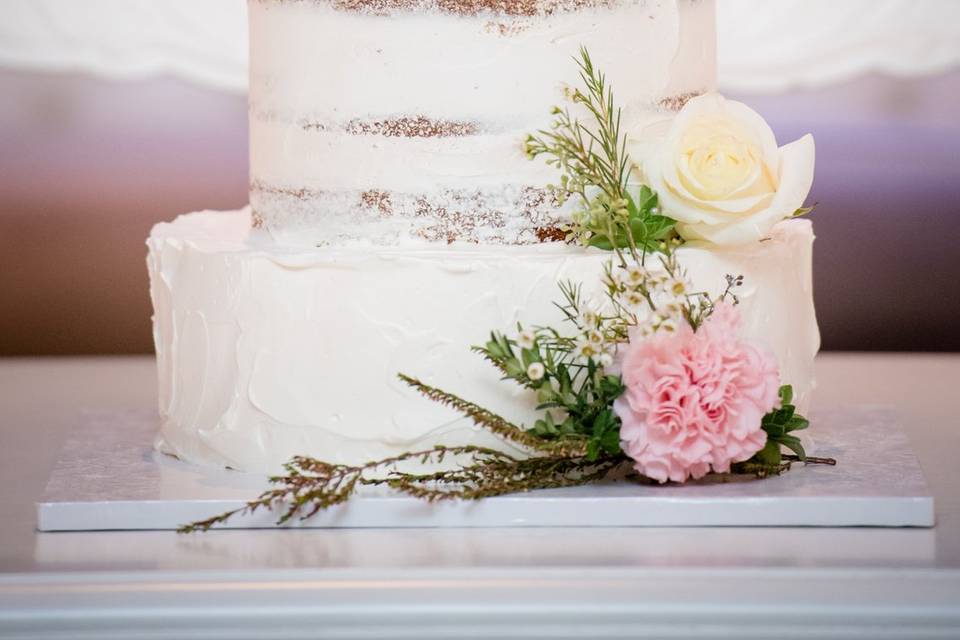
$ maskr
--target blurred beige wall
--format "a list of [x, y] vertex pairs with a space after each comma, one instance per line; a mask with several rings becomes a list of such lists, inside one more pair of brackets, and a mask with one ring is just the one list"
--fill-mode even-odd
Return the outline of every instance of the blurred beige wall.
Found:
[[0, 189], [0, 354], [54, 354], [143, 353], [152, 351], [144, 241], [152, 224], [192, 210], [237, 208], [245, 205], [247, 185], [246, 97], [202, 89], [175, 80], [109, 81], [84, 76], [0, 72]]

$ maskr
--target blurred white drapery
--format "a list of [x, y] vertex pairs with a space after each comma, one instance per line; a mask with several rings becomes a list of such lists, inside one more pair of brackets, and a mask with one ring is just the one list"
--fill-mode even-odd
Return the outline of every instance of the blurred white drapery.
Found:
[[246, 91], [247, 32], [245, 0], [1, 0], [0, 5], [0, 66], [41, 71], [76, 71], [108, 76], [137, 78], [161, 74], [173, 75], [208, 86], [233, 91]]
[[815, 87], [836, 83], [873, 71], [902, 76], [917, 76], [938, 73], [960, 66], [960, 0], [718, 0], [718, 38], [721, 87], [740, 92], [776, 92], [799, 86]]
[[[873, 71], [902, 75], [925, 75], [960, 66], [960, 0], [717, 0], [721, 88], [744, 93], [776, 92], [799, 86], [823, 86]], [[0, 5], [0, 66], [20, 69], [86, 72], [115, 77], [139, 77], [166, 73], [226, 91], [246, 91], [246, 0], [4, 0]]]

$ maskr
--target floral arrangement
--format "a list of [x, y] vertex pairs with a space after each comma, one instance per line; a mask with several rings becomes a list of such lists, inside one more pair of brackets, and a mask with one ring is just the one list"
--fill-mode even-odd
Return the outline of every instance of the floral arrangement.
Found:
[[[431, 400], [448, 405], [527, 454], [515, 455], [479, 446], [435, 447], [353, 467], [298, 456], [285, 466], [286, 474], [270, 479], [274, 487], [241, 508], [182, 528], [183, 532], [209, 529], [242, 512], [280, 508], [279, 523], [309, 516], [347, 500], [362, 486], [384, 486], [425, 500], [476, 499], [529, 490], [579, 485], [610, 479], [653, 484], [746, 474], [759, 478], [787, 471], [794, 462], [836, 464], [835, 460], [807, 456], [797, 433], [810, 423], [796, 412], [790, 385], [782, 385], [775, 357], [741, 337], [737, 290], [744, 284], [741, 276], [727, 275], [723, 293], [716, 297], [694, 290], [674, 250], [688, 240], [734, 245], [761, 240], [778, 221], [810, 211], [802, 206], [812, 184], [814, 144], [809, 135], [779, 149], [767, 123], [746, 106], [712, 93], [690, 99], [656, 142], [631, 140], [621, 132], [621, 113], [605, 80], [584, 49], [578, 62], [584, 88], [568, 91], [571, 108], [555, 107], [552, 128], [528, 136], [524, 148], [530, 159], [544, 158], [561, 173], [558, 184], [549, 187], [556, 200], [577, 205], [566, 231], [568, 241], [612, 252], [601, 281], [603, 297], [586, 300], [578, 283], [560, 282], [564, 327], [518, 327], [510, 334], [494, 331], [485, 345], [473, 348], [510, 381], [535, 393], [542, 417], [526, 429], [464, 399], [402, 374], [399, 378]], [[406, 472], [402, 463], [413, 461], [439, 469], [431, 472]], [[634, 164], [627, 148], [644, 160]], [[589, 117], [585, 125], [573, 112]]]

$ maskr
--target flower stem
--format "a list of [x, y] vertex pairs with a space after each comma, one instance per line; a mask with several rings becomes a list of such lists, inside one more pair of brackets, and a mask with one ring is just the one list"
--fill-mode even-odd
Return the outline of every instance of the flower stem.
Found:
[[803, 462], [806, 464], [818, 464], [832, 466], [836, 466], [838, 461], [834, 458], [807, 456], [803, 459], [796, 455], [788, 454], [784, 454], [781, 458], [793, 462]]

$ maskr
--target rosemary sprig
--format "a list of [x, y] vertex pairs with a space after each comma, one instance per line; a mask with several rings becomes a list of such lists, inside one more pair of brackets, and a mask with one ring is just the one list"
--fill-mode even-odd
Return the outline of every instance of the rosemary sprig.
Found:
[[604, 74], [596, 68], [587, 50], [582, 47], [577, 62], [584, 89], [574, 89], [569, 95], [571, 102], [590, 117], [590, 126], [583, 124], [566, 108], [554, 107], [552, 113], [555, 118], [549, 130], [541, 130], [526, 139], [526, 153], [532, 159], [545, 155], [548, 164], [560, 170], [560, 183], [548, 188], [561, 205], [572, 197], [579, 202], [580, 208], [572, 213], [572, 222], [567, 229], [569, 241], [615, 251], [622, 265], [626, 263], [623, 251], [627, 250], [636, 262], [647, 252], [668, 251], [670, 247], [665, 241], [673, 238], [675, 221], [659, 214], [656, 194], [645, 186], [640, 188], [636, 199], [630, 192], [629, 183], [633, 164], [627, 151], [627, 138], [621, 131], [622, 111], [616, 104], [613, 92]]

